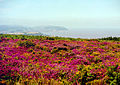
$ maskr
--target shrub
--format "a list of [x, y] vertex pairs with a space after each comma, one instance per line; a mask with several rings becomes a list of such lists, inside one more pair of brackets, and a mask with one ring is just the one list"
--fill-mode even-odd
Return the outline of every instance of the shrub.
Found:
[[24, 46], [28, 48], [30, 47], [34, 47], [35, 45], [33, 42], [29, 41], [21, 41], [23, 42], [18, 42], [19, 47], [20, 46]]

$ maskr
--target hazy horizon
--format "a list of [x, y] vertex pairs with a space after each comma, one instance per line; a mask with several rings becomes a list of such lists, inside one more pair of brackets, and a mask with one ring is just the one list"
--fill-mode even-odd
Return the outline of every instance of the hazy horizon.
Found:
[[[119, 0], [0, 0], [0, 25], [14, 25], [33, 26], [49, 25], [58, 26], [62, 26], [67, 28], [70, 30], [75, 30], [78, 34], [82, 32], [84, 34], [82, 35], [83, 37], [86, 33], [92, 33], [87, 35], [89, 36], [88, 37], [94, 33], [98, 33], [98, 35], [102, 35], [99, 37], [104, 36], [100, 33], [107, 32], [105, 33], [110, 35], [108, 36], [116, 35], [120, 35], [119, 33], [120, 25], [120, 2]], [[98, 36], [95, 34], [93, 34], [97, 36], [94, 37], [97, 37]], [[74, 36], [76, 35], [74, 34], [73, 34]]]

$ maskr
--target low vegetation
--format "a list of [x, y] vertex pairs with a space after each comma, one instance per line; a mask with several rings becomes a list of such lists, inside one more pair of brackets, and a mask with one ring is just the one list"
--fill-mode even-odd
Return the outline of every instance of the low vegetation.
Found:
[[113, 38], [91, 39], [70, 38], [58, 37], [38, 36], [13, 35], [1, 34], [0, 37], [0, 85], [119, 85], [120, 83], [120, 41]]

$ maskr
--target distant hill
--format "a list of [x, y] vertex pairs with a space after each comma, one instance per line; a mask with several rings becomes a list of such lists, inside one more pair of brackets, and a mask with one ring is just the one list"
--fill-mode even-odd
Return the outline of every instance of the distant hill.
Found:
[[33, 30], [38, 31], [46, 32], [57, 31], [64, 31], [69, 30], [67, 28], [60, 26], [38, 26], [33, 28], [35, 29]]
[[48, 31], [46, 32], [51, 31], [58, 31], [67, 30], [67, 28], [59, 26], [46, 26], [32, 27], [21, 26], [17, 26], [11, 25], [13, 26], [9, 25], [0, 25], [0, 32], [3, 33], [10, 33], [23, 32], [44, 32]]
[[8, 33], [21, 32], [28, 32], [32, 30], [30, 27], [18, 26], [5, 25], [0, 25], [0, 32], [3, 33]]

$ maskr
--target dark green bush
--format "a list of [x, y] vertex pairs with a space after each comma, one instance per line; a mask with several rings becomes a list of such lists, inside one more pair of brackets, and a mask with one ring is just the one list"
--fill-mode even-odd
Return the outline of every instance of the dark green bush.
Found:
[[99, 40], [111, 40], [116, 41], [120, 41], [120, 37], [108, 37], [106, 38], [102, 38]]
[[28, 48], [30, 47], [34, 47], [36, 45], [32, 42], [27, 40], [28, 41], [22, 41], [18, 42], [19, 47], [20, 46], [24, 46]]

